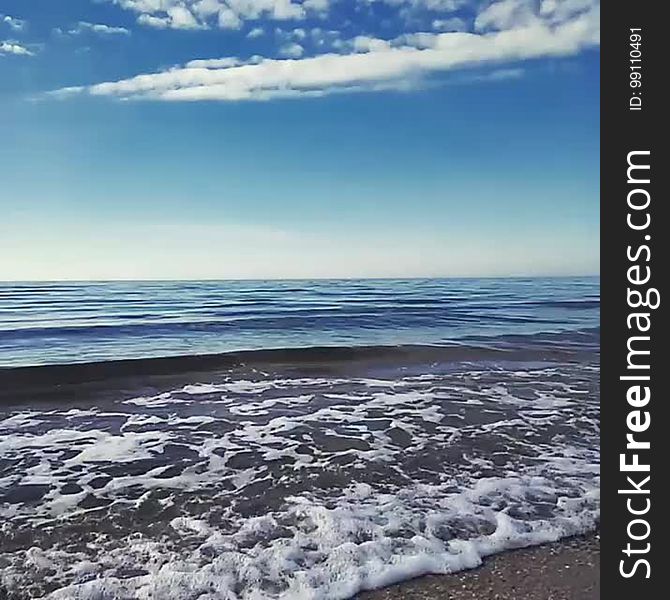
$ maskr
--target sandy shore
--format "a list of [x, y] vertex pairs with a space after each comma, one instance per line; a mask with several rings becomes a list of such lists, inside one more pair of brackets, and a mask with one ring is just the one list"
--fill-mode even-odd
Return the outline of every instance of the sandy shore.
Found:
[[598, 536], [589, 536], [567, 540], [552, 544], [500, 554], [488, 558], [480, 568], [452, 575], [438, 576], [427, 576], [383, 589], [361, 594], [355, 600], [597, 600], [600, 596], [600, 549]]
[[153, 395], [201, 380], [216, 383], [236, 376], [246, 379], [256, 379], [272, 374], [277, 377], [330, 376], [368, 376], [372, 374], [410, 374], [413, 368], [420, 375], [456, 361], [507, 360], [541, 362], [568, 362], [581, 360], [583, 356], [571, 350], [535, 349], [512, 351], [473, 346], [466, 348], [459, 346], [406, 346], [290, 348], [157, 358], [117, 360], [87, 363], [57, 364], [8, 368], [0, 366], [0, 406], [8, 406], [47, 402], [70, 403], [112, 400], [140, 395]]

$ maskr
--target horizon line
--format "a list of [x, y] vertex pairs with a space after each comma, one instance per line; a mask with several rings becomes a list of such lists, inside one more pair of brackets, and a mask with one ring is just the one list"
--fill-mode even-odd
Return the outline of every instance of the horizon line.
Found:
[[0, 279], [0, 284], [23, 283], [127, 283], [174, 282], [233, 282], [256, 281], [385, 281], [416, 280], [434, 280], [491, 279], [552, 279], [599, 278], [601, 273], [594, 274], [526, 275], [470, 275], [448, 276], [387, 276], [317, 277], [275, 277], [205, 278], [112, 278], [90, 279]]

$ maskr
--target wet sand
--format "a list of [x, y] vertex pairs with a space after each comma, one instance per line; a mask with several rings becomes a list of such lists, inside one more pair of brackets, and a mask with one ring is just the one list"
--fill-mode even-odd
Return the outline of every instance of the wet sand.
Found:
[[[505, 509], [510, 527], [497, 536], [498, 547], [513, 547], [529, 539], [552, 539], [552, 530], [572, 535], [598, 523], [598, 357], [584, 353], [584, 361], [556, 362], [554, 353], [539, 353], [526, 365], [526, 350], [470, 361], [474, 348], [403, 348], [285, 351], [0, 370], [0, 432], [3, 438], [2, 469], [12, 477], [0, 492], [0, 504], [7, 509], [0, 542], [0, 598], [38, 598], [59, 590], [59, 597], [137, 598], [148, 593], [165, 600], [200, 596], [207, 581], [224, 595], [276, 597], [294, 583], [323, 598], [354, 592], [371, 564], [387, 561], [391, 546], [395, 572], [421, 575], [416, 553], [432, 562], [434, 553], [409, 537], [419, 535], [439, 552], [441, 540], [473, 540], [498, 531], [498, 511]], [[572, 542], [492, 557], [478, 570], [449, 577], [427, 577], [358, 598], [362, 600], [443, 599], [574, 600], [597, 597], [597, 547]], [[297, 582], [292, 567], [298, 560], [315, 577]], [[453, 557], [439, 555], [449, 564], [461, 564]]]
[[575, 538], [547, 545], [504, 553], [487, 558], [480, 568], [451, 575], [423, 577], [386, 588], [358, 595], [356, 600], [597, 600], [600, 596], [600, 545], [598, 536], [588, 536]]
[[234, 352], [217, 354], [117, 360], [100, 362], [0, 368], [0, 406], [20, 406], [26, 403], [100, 401], [128, 398], [141, 394], [153, 394], [191, 383], [204, 377], [213, 382], [235, 376], [253, 379], [271, 374], [287, 376], [368, 376], [374, 373], [389, 372], [409, 374], [411, 369], [418, 369], [417, 373], [429, 372], [437, 367], [459, 361], [565, 362], [580, 361], [584, 355], [572, 350], [528, 348], [513, 351], [474, 346], [406, 346], [288, 348], [284, 349]]

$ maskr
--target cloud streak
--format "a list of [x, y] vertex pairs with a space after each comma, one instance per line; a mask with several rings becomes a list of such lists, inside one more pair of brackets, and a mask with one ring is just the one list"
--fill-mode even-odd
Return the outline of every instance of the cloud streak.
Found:
[[74, 35], [78, 35], [89, 32], [95, 34], [107, 36], [116, 35], [129, 35], [132, 33], [127, 28], [118, 26], [110, 26], [110, 25], [80, 21], [75, 27], [68, 31], [69, 34]]
[[[422, 33], [406, 35], [391, 41], [365, 39], [365, 44], [360, 43], [348, 54], [327, 53], [309, 57], [283, 60], [264, 58], [238, 64], [229, 59], [218, 66], [211, 61], [194, 61], [185, 66], [117, 81], [104, 82], [86, 87], [65, 88], [55, 93], [61, 96], [83, 94], [131, 99], [149, 99], [167, 101], [227, 101], [262, 100], [281, 97], [320, 96], [332, 93], [396, 88], [405, 88], [413, 82], [436, 73], [514, 63], [530, 59], [569, 56], [599, 44], [599, 7], [591, 3], [559, 18], [554, 10], [543, 16], [538, 12], [529, 16], [526, 12], [498, 8], [480, 22], [481, 32]], [[504, 0], [498, 4], [514, 3], [514, 0]], [[514, 14], [521, 15], [519, 22], [514, 21]]]

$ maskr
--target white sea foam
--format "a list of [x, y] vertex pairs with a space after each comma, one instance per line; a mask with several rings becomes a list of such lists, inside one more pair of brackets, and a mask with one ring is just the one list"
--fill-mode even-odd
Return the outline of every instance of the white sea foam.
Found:
[[[26, 410], [0, 418], [0, 453], [14, 464], [11, 476], [0, 479], [2, 532], [41, 531], [45, 524], [59, 532], [57, 544], [37, 537], [29, 547], [5, 553], [1, 583], [11, 588], [42, 581], [46, 596], [55, 600], [160, 599], [169, 600], [334, 600], [347, 598], [360, 591], [427, 573], [447, 573], [479, 565], [484, 556], [507, 549], [550, 541], [592, 530], [599, 516], [598, 404], [588, 393], [598, 374], [577, 366], [512, 372], [467, 370], [388, 381], [383, 379], [306, 378], [195, 384], [175, 391], [88, 410]], [[115, 523], [110, 533], [96, 533], [101, 520]]]
[[[405, 490], [395, 494], [375, 495], [370, 488], [360, 484], [344, 491], [336, 506], [327, 506], [309, 497], [292, 498], [284, 512], [243, 521], [234, 535], [222, 534], [204, 521], [187, 518], [174, 519], [170, 525], [184, 535], [195, 535], [203, 542], [187, 555], [178, 555], [158, 545], [147, 546], [143, 544], [112, 550], [106, 561], [142, 559], [154, 565], [151, 573], [121, 580], [109, 577], [67, 586], [49, 595], [52, 599], [135, 598], [200, 598], [206, 590], [210, 598], [249, 600], [259, 598], [332, 600], [348, 598], [359, 591], [378, 587], [427, 573], [449, 573], [479, 565], [483, 557], [508, 549], [543, 543], [591, 530], [597, 518], [597, 487], [586, 489], [579, 500], [565, 501], [554, 519], [525, 522], [514, 519], [504, 512], [488, 509], [479, 504], [482, 497], [521, 498], [539, 490], [560, 493], [541, 478], [486, 479], [455, 495], [442, 498], [442, 509], [424, 509], [442, 495], [440, 490]], [[448, 540], [441, 534], [442, 528], [456, 521], [488, 522], [493, 530], [490, 534]], [[273, 537], [280, 521], [293, 523], [291, 535], [248, 546], [247, 541]], [[270, 580], [283, 589], [273, 592], [263, 588]], [[206, 548], [219, 548], [214, 558]], [[396, 534], [406, 528], [410, 530], [403, 538]]]

